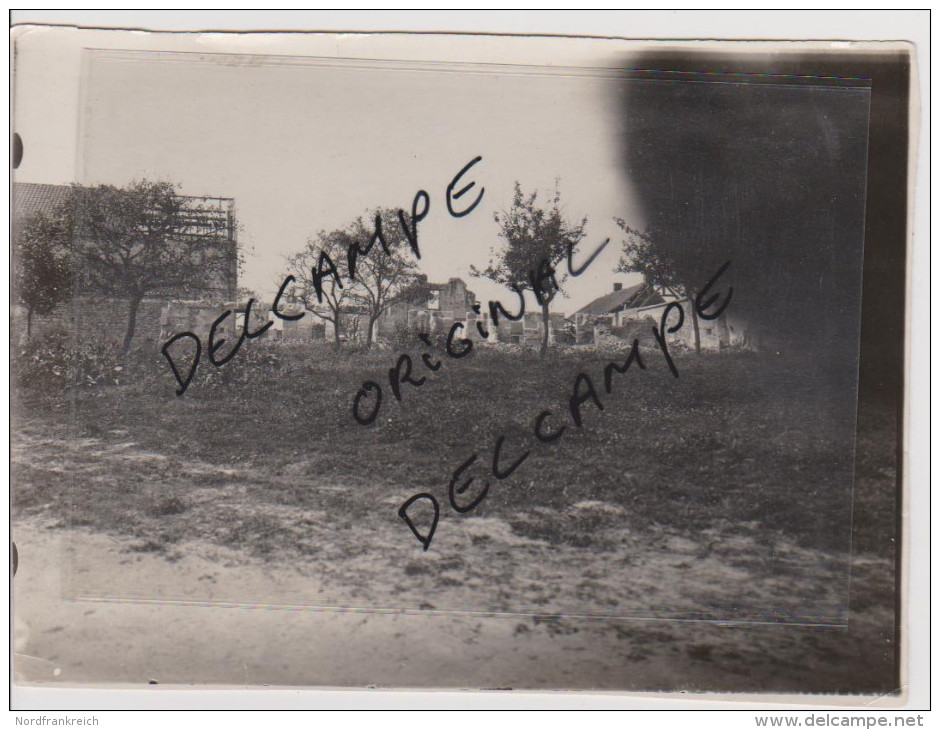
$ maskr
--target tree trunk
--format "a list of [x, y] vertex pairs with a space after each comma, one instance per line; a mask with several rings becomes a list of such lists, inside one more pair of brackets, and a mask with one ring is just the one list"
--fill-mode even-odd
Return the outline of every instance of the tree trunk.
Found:
[[544, 357], [547, 351], [549, 338], [550, 317], [549, 310], [549, 302], [544, 300], [541, 306], [543, 326], [542, 340], [540, 348], [540, 357]]
[[122, 354], [128, 354], [135, 333], [137, 316], [142, 297], [135, 297], [129, 301], [130, 306], [128, 314], [127, 325], [122, 347]]
[[370, 317], [367, 324], [366, 341], [366, 348], [367, 350], [371, 349], [372, 344], [373, 340], [373, 330], [374, 324], [378, 317]]
[[32, 321], [33, 313], [33, 308], [28, 306], [27, 311], [27, 318], [26, 337], [27, 341], [31, 340]]
[[701, 344], [699, 320], [694, 303], [690, 300], [691, 317], [692, 317], [694, 337], [695, 354], [701, 354]]
[[335, 352], [339, 353], [341, 349], [340, 328], [340, 318], [338, 314], [336, 314], [333, 321], [334, 327], [334, 346]]

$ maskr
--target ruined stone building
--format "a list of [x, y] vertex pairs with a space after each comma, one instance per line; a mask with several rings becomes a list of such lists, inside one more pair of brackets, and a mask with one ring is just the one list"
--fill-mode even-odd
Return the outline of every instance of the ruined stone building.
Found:
[[581, 344], [594, 342], [597, 334], [619, 336], [630, 339], [639, 335], [639, 323], [648, 318], [652, 319], [652, 308], [663, 305], [665, 301], [661, 293], [645, 283], [624, 288], [620, 282], [613, 284], [613, 290], [599, 297], [575, 312], [574, 317], [577, 342]]
[[450, 278], [445, 284], [430, 283], [425, 275], [421, 275], [417, 283], [413, 288], [414, 294], [391, 305], [380, 317], [376, 323], [376, 337], [390, 337], [403, 328], [416, 331], [429, 332], [448, 331], [456, 320], [466, 324], [469, 317], [474, 323], [476, 318], [473, 308], [476, 299], [475, 295], [460, 278]]
[[[496, 326], [492, 326], [488, 302], [480, 302], [461, 278], [451, 278], [445, 283], [429, 283], [423, 275], [415, 288], [416, 294], [391, 306], [378, 321], [378, 335], [388, 337], [401, 328], [425, 332], [448, 332], [455, 322], [459, 322], [465, 326], [461, 336], [481, 339], [476, 323], [481, 322], [483, 329], [489, 334], [487, 341], [493, 343], [538, 344], [542, 341], [543, 325], [541, 311], [527, 311], [518, 322], [501, 316]], [[552, 312], [549, 321], [549, 343], [567, 341], [572, 338], [568, 331], [571, 324], [562, 314]], [[507, 308], [514, 311], [517, 306], [515, 295], [507, 300]], [[479, 314], [473, 308], [478, 304]]]

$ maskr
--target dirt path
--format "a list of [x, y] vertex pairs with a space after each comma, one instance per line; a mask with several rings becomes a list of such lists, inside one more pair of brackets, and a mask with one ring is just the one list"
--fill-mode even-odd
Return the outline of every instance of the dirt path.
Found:
[[[524, 677], [536, 686], [610, 686], [614, 659], [597, 661], [605, 654], [600, 635], [587, 644], [578, 629], [555, 632], [535, 630], [517, 633], [518, 620], [452, 615], [315, 610], [247, 604], [201, 604], [220, 585], [223, 594], [274, 598], [301, 581], [313, 587], [310, 576], [289, 568], [227, 567], [192, 554], [173, 563], [153, 555], [127, 553], [116, 540], [87, 534], [46, 530], [32, 524], [18, 526], [14, 533], [21, 558], [16, 579], [16, 662], [18, 679], [35, 682], [124, 681], [132, 684], [213, 682], [236, 685], [435, 686], [512, 687]], [[82, 576], [63, 573], [61, 567], [71, 565], [76, 552], [102, 572], [133, 572], [142, 592], [174, 592], [180, 602], [63, 600], [62, 593], [81, 583]], [[671, 671], [667, 666], [652, 667], [644, 660], [642, 670], [643, 682], [668, 682]]]
[[[132, 539], [125, 550], [156, 553], [176, 565], [187, 557], [201, 557], [208, 563], [205, 579], [191, 586], [181, 581], [153, 584], [129, 567], [133, 557], [126, 557], [115, 570], [102, 570], [83, 552], [72, 561], [73, 595], [88, 598], [114, 597], [184, 601], [260, 603], [264, 604], [632, 618], [714, 619], [827, 624], [844, 624], [849, 567], [844, 557], [801, 547], [781, 536], [768, 536], [759, 524], [719, 525], [690, 534], [652, 524], [636, 529], [637, 519], [621, 506], [598, 500], [584, 500], [551, 507], [535, 505], [508, 518], [442, 513], [432, 550], [423, 553], [396, 513], [413, 490], [410, 484], [369, 489], [299, 477], [307, 468], [303, 458], [276, 473], [245, 466], [230, 470], [198, 461], [167, 458], [121, 439], [59, 439], [23, 433], [13, 449], [18, 494], [35, 495], [23, 510], [34, 519], [47, 519], [58, 528], [87, 524], [88, 532]], [[217, 582], [211, 566], [244, 564], [268, 572], [287, 563], [298, 574], [277, 586], [264, 585], [257, 591], [231, 576]]]
[[[15, 671], [19, 682], [422, 687], [780, 691], [864, 689], [864, 674], [886, 658], [878, 631], [890, 623], [891, 606], [878, 599], [891, 579], [888, 561], [857, 558], [853, 564], [855, 606], [848, 631], [834, 627], [666, 620], [712, 617], [797, 618], [808, 624], [837, 622], [844, 611], [848, 576], [844, 561], [784, 541], [762, 541], [759, 526], [706, 530], [690, 536], [659, 528], [634, 533], [621, 507], [601, 501], [582, 501], [551, 510], [538, 506], [513, 518], [442, 516], [433, 550], [422, 553], [394, 514], [412, 485], [363, 496], [361, 487], [299, 481], [306, 466], [301, 461], [280, 473], [231, 469], [149, 453], [115, 432], [110, 439], [72, 440], [21, 430], [13, 451], [17, 506], [13, 535], [21, 558], [15, 581]], [[589, 545], [552, 542], [540, 536], [549, 522], [591, 537]]]
[[[14, 535], [21, 559], [15, 581], [15, 665], [18, 682], [60, 682], [260, 685], [443, 687], [587, 688], [596, 689], [730, 688], [747, 691], [830, 686], [856, 671], [861, 636], [839, 631], [782, 626], [734, 627], [664, 621], [535, 620], [526, 618], [426, 612], [316, 610], [299, 606], [271, 606], [272, 601], [304, 583], [313, 595], [319, 588], [315, 575], [287, 566], [248, 565], [203, 558], [197, 545], [174, 563], [161, 556], [130, 552], [128, 542], [76, 531], [53, 530], [33, 520], [15, 525]], [[76, 598], [83, 583], [82, 567], [107, 575], [134, 576], [141, 593], [176, 596], [175, 600]], [[225, 602], [231, 596], [267, 597], [256, 604]]]

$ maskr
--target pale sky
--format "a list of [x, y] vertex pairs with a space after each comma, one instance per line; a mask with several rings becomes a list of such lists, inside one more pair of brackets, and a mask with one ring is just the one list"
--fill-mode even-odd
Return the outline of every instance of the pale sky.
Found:
[[[469, 277], [469, 266], [486, 266], [490, 247], [499, 242], [493, 211], [511, 205], [513, 180], [548, 195], [559, 176], [563, 207], [571, 218], [588, 217], [585, 254], [609, 236], [612, 243], [584, 275], [568, 284], [569, 299], [556, 301], [554, 309], [569, 313], [609, 290], [614, 281], [634, 282], [636, 277], [613, 274], [622, 239], [614, 215], [642, 226], [621, 166], [616, 140], [617, 84], [624, 82], [590, 76], [501, 72], [477, 67], [421, 67], [417, 70], [379, 64], [345, 69], [340, 62], [199, 54], [91, 54], [85, 81], [84, 116], [79, 143], [79, 182], [122, 184], [141, 176], [179, 181], [182, 193], [234, 197], [241, 228], [239, 238], [248, 256], [240, 284], [264, 294], [273, 293], [283, 273], [283, 257], [301, 249], [310, 233], [341, 227], [374, 205], [409, 208], [416, 190], [425, 189], [431, 196], [431, 212], [420, 225], [421, 269], [433, 282], [461, 276], [481, 300], [511, 296], [495, 284]], [[483, 201], [470, 215], [457, 219], [447, 214], [445, 189], [457, 171], [479, 154], [484, 158], [466, 179], [485, 189]]]

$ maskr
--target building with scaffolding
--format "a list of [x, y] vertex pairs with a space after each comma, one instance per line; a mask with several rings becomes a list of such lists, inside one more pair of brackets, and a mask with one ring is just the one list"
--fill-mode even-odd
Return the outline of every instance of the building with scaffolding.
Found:
[[[175, 236], [180, 238], [179, 246], [196, 241], [209, 244], [196, 247], [204, 255], [207, 250], [221, 264], [206, 268], [206, 276], [194, 283], [152, 290], [141, 302], [137, 315], [135, 342], [153, 344], [162, 336], [171, 305], [185, 303], [198, 322], [177, 324], [198, 324], [201, 330], [203, 321], [212, 311], [218, 313], [220, 305], [237, 299], [239, 256], [234, 198], [214, 196], [180, 196], [182, 224], [175, 229]], [[35, 335], [58, 331], [75, 338], [111, 339], [120, 338], [128, 313], [129, 303], [121, 298], [107, 296], [75, 286], [72, 298], [47, 315], [34, 317], [32, 329]], [[71, 186], [30, 183], [15, 183], [12, 187], [12, 208], [14, 251], [19, 234], [30, 218], [39, 214], [55, 217], [69, 199]], [[25, 335], [26, 328], [18, 320], [26, 316], [21, 307], [14, 304], [12, 316], [14, 334]]]

